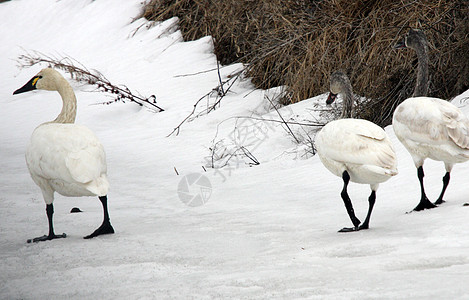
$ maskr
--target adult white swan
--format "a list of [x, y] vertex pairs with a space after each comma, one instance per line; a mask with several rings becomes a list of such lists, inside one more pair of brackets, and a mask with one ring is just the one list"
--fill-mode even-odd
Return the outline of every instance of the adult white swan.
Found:
[[107, 194], [109, 185], [106, 173], [107, 169], [104, 149], [94, 134], [86, 127], [74, 124], [76, 113], [76, 98], [72, 88], [65, 78], [53, 69], [47, 68], [41, 71], [22, 87], [12, 94], [17, 94], [37, 89], [56, 91], [60, 93], [63, 103], [62, 110], [55, 120], [39, 125], [34, 131], [31, 137], [31, 141], [26, 152], [26, 160], [29, 171], [33, 180], [41, 189], [45, 203], [49, 226], [49, 234], [28, 241], [37, 242], [67, 237], [65, 234], [55, 235], [52, 221], [54, 210], [53, 206], [54, 192], [73, 197], [82, 196], [98, 196], [102, 204], [104, 212], [104, 219], [102, 225], [86, 238], [92, 238], [99, 235], [114, 233], [114, 230], [110, 223], [107, 205]]
[[[450, 180], [450, 173], [454, 164], [464, 162], [469, 159], [469, 119], [455, 106], [447, 101], [436, 98], [422, 97], [427, 95], [428, 87], [428, 50], [426, 37], [422, 31], [411, 29], [400, 43], [395, 48], [410, 48], [416, 51], [418, 60], [417, 79], [413, 97], [402, 102], [395, 110], [392, 123], [395, 134], [411, 155], [416, 167], [421, 189], [421, 200], [413, 210], [418, 211], [435, 207], [444, 202], [443, 197]], [[435, 203], [430, 202], [425, 193], [423, 180], [424, 176], [423, 165], [426, 158], [444, 162], [446, 173], [443, 178], [443, 187], [439, 196]]]
[[[391, 143], [385, 131], [374, 123], [360, 119], [352, 119], [353, 100], [351, 84], [347, 76], [342, 72], [335, 72], [331, 75], [330, 84], [330, 93], [326, 104], [331, 104], [335, 99], [337, 94], [341, 94], [343, 99], [343, 108], [341, 119], [330, 122], [317, 134], [315, 144], [320, 158], [325, 167], [334, 174], [342, 178], [344, 183], [341, 196], [354, 227], [341, 229], [340, 232], [356, 231], [369, 228], [369, 223], [376, 197], [376, 192], [380, 183], [397, 174], [397, 163], [396, 156]], [[355, 216], [354, 209], [347, 191], [349, 181], [370, 185], [371, 193], [368, 199], [369, 207], [365, 221], [360, 225], [360, 220]]]

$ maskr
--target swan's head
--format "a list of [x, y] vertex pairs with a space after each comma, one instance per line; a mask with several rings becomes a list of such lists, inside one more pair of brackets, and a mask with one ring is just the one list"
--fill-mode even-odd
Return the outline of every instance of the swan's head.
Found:
[[336, 99], [338, 94], [341, 94], [347, 92], [351, 85], [348, 77], [344, 72], [340, 71], [336, 71], [331, 74], [330, 81], [330, 92], [326, 102], [328, 105], [333, 103]]
[[427, 44], [427, 40], [425, 35], [423, 31], [418, 29], [410, 29], [409, 31], [402, 40], [395, 45], [394, 48], [399, 49], [406, 48], [410, 48], [414, 50], [425, 48]]
[[57, 91], [59, 87], [59, 82], [64, 80], [63, 76], [55, 70], [50, 68], [46, 68], [42, 70], [36, 75], [32, 78], [22, 87], [16, 90], [13, 94], [18, 94], [38, 89], [53, 91]]

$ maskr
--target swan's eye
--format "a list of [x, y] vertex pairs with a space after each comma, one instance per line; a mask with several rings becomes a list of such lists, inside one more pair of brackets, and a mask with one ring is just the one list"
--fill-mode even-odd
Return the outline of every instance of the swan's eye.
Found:
[[38, 76], [35, 78], [34, 79], [32, 83], [33, 86], [35, 86], [38, 80], [42, 78], [42, 76]]

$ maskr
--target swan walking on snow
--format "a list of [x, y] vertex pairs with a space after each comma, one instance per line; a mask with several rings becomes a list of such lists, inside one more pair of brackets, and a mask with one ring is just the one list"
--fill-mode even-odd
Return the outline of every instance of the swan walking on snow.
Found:
[[[341, 196], [354, 227], [341, 229], [340, 232], [356, 231], [369, 228], [369, 223], [376, 197], [376, 192], [380, 183], [386, 181], [391, 177], [397, 174], [397, 163], [396, 156], [391, 143], [385, 131], [374, 123], [360, 119], [352, 119], [353, 99], [351, 84], [347, 76], [341, 72], [335, 72], [331, 75], [330, 86], [330, 93], [326, 103], [331, 104], [339, 93], [343, 98], [343, 108], [341, 119], [330, 122], [316, 135], [316, 148], [323, 165], [336, 176], [342, 177], [344, 183]], [[371, 193], [368, 199], [369, 207], [365, 221], [361, 223], [355, 215], [352, 203], [347, 192], [349, 181], [370, 185]]]
[[109, 185], [106, 173], [107, 169], [104, 150], [94, 133], [84, 126], [73, 124], [76, 116], [76, 99], [72, 88], [65, 78], [53, 69], [47, 68], [41, 71], [22, 87], [12, 94], [17, 94], [37, 89], [56, 91], [61, 95], [63, 104], [62, 110], [55, 120], [39, 125], [34, 131], [31, 137], [31, 141], [26, 152], [26, 160], [29, 171], [33, 180], [41, 189], [45, 203], [49, 226], [49, 234], [29, 240], [36, 242], [66, 237], [65, 234], [55, 235], [52, 221], [54, 210], [53, 206], [54, 192], [73, 197], [82, 196], [98, 196], [102, 204], [104, 212], [104, 219], [102, 225], [86, 238], [92, 238], [99, 235], [114, 233], [114, 230], [110, 223], [107, 205], [107, 196]]
[[[432, 208], [444, 202], [443, 197], [450, 180], [450, 173], [454, 164], [464, 162], [469, 159], [469, 119], [456, 106], [442, 99], [426, 97], [428, 89], [428, 50], [426, 37], [422, 31], [411, 29], [404, 38], [395, 48], [410, 48], [416, 51], [418, 60], [417, 80], [413, 96], [400, 104], [395, 110], [392, 123], [395, 134], [411, 155], [416, 167], [421, 189], [421, 198], [419, 204], [413, 209], [417, 211]], [[446, 173], [443, 178], [443, 187], [439, 196], [435, 203], [430, 202], [425, 193], [423, 180], [424, 176], [423, 163], [426, 158], [444, 162]]]

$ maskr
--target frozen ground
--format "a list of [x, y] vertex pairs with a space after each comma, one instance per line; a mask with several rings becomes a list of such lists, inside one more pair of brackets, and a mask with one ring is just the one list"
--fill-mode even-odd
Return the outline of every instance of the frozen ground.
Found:
[[[469, 299], [469, 208], [462, 205], [469, 201], [468, 163], [455, 166], [444, 205], [434, 210], [405, 214], [418, 203], [419, 189], [415, 169], [409, 155], [396, 139], [391, 127], [386, 128], [397, 150], [400, 174], [380, 186], [369, 230], [340, 235], [337, 230], [351, 224], [340, 197], [342, 182], [327, 171], [317, 158], [305, 155], [305, 147], [299, 147], [278, 123], [232, 118], [238, 116], [276, 117], [276, 112], [269, 112], [264, 91], [254, 90], [248, 80], [237, 81], [218, 109], [183, 125], [179, 135], [166, 136], [191, 112], [194, 103], [218, 84], [217, 71], [201, 72], [217, 68], [210, 38], [183, 43], [175, 18], [148, 28], [143, 20], [133, 20], [140, 10], [142, 1], [80, 0], [14, 0], [0, 4], [0, 68], [2, 72], [0, 97], [0, 299], [212, 299], [229, 298], [300, 299]], [[48, 55], [73, 57], [87, 67], [99, 70], [112, 82], [122, 83], [144, 95], [155, 94], [165, 113], [156, 113], [131, 103], [106, 105], [94, 105], [110, 100], [101, 93], [89, 93], [89, 87], [74, 83], [79, 104], [77, 122], [91, 128], [101, 140], [107, 152], [111, 190], [109, 196], [111, 219], [117, 234], [82, 240], [100, 224], [102, 216], [101, 204], [94, 198], [66, 198], [57, 194], [54, 215], [56, 233], [67, 232], [67, 239], [28, 245], [25, 240], [48, 232], [45, 208], [40, 191], [31, 180], [24, 161], [24, 152], [32, 131], [40, 123], [54, 119], [62, 105], [58, 94], [41, 92], [12, 96], [12, 92], [20, 87], [45, 65], [19, 70], [15, 59], [26, 51], [39, 51]], [[242, 142], [261, 163], [249, 168], [242, 160], [215, 171], [206, 167], [214, 139], [227, 145], [234, 140]], [[427, 192], [434, 200], [438, 195], [444, 170], [442, 163], [427, 161], [425, 167]], [[310, 115], [314, 105], [324, 101], [324, 94], [280, 110], [283, 115], [301, 120]], [[349, 191], [359, 218], [365, 218], [369, 187], [351, 183]], [[195, 208], [180, 201], [201, 193], [195, 185], [185, 186], [186, 179], [202, 176], [210, 185], [203, 183], [206, 203]], [[220, 69], [223, 81], [241, 68], [238, 64]], [[467, 93], [452, 101], [468, 114]], [[69, 214], [71, 207], [80, 207], [84, 213]]]

